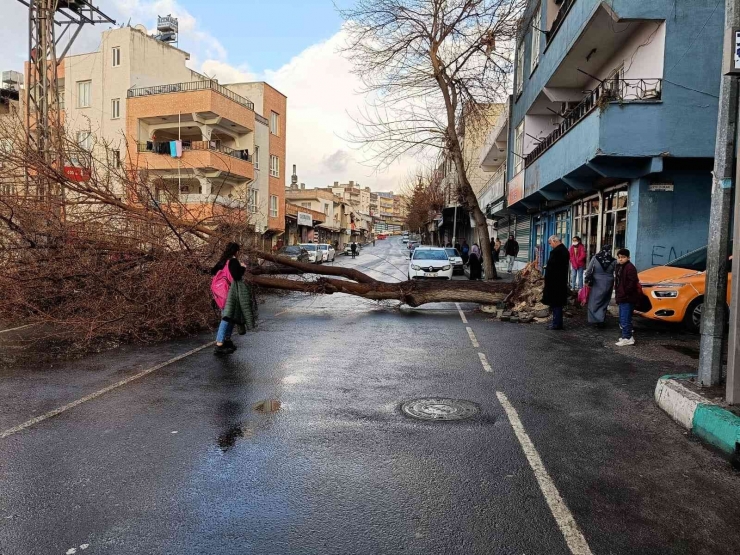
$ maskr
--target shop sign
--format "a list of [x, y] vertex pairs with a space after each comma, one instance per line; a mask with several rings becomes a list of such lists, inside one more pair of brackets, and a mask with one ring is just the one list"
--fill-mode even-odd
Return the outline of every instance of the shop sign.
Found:
[[674, 183], [653, 183], [649, 185], [649, 192], [674, 192]]
[[297, 212], [297, 219], [298, 225], [312, 227], [313, 225], [313, 220], [311, 215], [306, 213], [301, 212]]

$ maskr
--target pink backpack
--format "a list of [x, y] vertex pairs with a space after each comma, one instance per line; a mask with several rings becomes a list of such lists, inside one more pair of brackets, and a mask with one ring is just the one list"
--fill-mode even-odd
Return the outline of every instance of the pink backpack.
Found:
[[219, 309], [223, 310], [225, 306], [230, 288], [233, 278], [229, 270], [229, 261], [227, 260], [223, 268], [216, 273], [211, 282], [211, 292], [215, 302]]

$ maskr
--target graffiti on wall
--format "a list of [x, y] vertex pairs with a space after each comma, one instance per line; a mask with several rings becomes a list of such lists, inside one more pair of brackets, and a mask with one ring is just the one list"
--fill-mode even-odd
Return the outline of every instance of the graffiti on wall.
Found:
[[651, 253], [651, 266], [658, 266], [667, 264], [692, 251], [688, 250], [680, 250], [672, 246], [668, 247], [660, 245], [653, 245]]

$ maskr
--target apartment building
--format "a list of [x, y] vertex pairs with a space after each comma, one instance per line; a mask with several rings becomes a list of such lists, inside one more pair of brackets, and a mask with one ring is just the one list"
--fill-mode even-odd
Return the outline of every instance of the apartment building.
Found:
[[[245, 209], [253, 230], [270, 244], [274, 244], [285, 229], [284, 190], [287, 98], [266, 83], [221, 84], [188, 68], [189, 54], [148, 34], [143, 26], [112, 29], [103, 33], [98, 51], [65, 58], [60, 70], [61, 99], [66, 130], [82, 147], [108, 157], [109, 161], [155, 177], [159, 187], [178, 197], [186, 207], [208, 206], [224, 209], [237, 206]], [[178, 148], [173, 152], [170, 142], [176, 142]]]
[[715, 0], [695, 0], [677, 9], [674, 1], [614, 0], [529, 0], [516, 50], [514, 89], [508, 136], [514, 154], [507, 160], [508, 210], [532, 216], [531, 253], [546, 261], [549, 251], [547, 236], [558, 233], [567, 243], [575, 234], [581, 237], [591, 256], [604, 246], [629, 248], [639, 270], [666, 263], [707, 243], [722, 45], [724, 10]]
[[[23, 140], [22, 132], [17, 125], [21, 120], [20, 92], [15, 88], [8, 86], [4, 82], [0, 92], [0, 156], [4, 153], [10, 153], [18, 142]], [[0, 161], [0, 196], [14, 194], [16, 186], [21, 179], [15, 166], [9, 168], [4, 162]], [[4, 76], [8, 74], [17, 72], [3, 72]]]
[[332, 192], [351, 204], [359, 213], [370, 215], [371, 192], [369, 187], [362, 188], [359, 183], [350, 180], [347, 184], [342, 184], [335, 182], [330, 188]]
[[345, 212], [345, 207], [349, 205], [329, 190], [320, 188], [306, 189], [305, 184], [297, 185], [297, 177], [294, 184], [285, 190], [286, 203], [292, 204], [312, 213], [325, 214], [324, 222], [318, 222], [315, 227], [315, 235], [311, 236], [319, 241], [333, 244], [338, 240], [342, 246], [346, 241], [346, 230], [350, 228], [348, 216]]

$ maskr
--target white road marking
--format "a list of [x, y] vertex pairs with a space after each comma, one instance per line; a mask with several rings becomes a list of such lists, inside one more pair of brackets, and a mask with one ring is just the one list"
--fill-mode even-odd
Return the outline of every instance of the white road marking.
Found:
[[457, 309], [462, 320], [462, 322], [467, 324], [468, 322], [461, 308], [459, 303], [455, 303], [455, 305]]
[[586, 540], [548, 473], [537, 451], [525, 430], [516, 410], [511, 404], [505, 394], [501, 392], [495, 392], [506, 413], [517, 438], [534, 473], [539, 486], [572, 554], [577, 555], [593, 555]]
[[482, 365], [485, 371], [488, 372], [493, 372], [493, 370], [491, 366], [487, 360], [486, 355], [483, 353], [479, 352], [478, 354]]
[[472, 343], [472, 347], [479, 348], [480, 346], [475, 335], [471, 327], [466, 327], [466, 329]]
[[4, 439], [12, 435], [37, 424], [41, 422], [103, 395], [111, 391], [141, 378], [155, 371], [187, 357], [209, 347], [214, 345], [214, 342], [210, 342], [173, 358], [115, 383], [102, 389], [41, 415], [0, 433], [0, 439]]
[[34, 324], [28, 324], [26, 325], [25, 325], [13, 328], [2, 330], [0, 330], [0, 334], [21, 330], [36, 325]]

